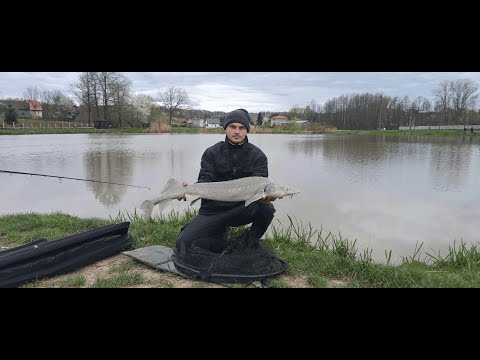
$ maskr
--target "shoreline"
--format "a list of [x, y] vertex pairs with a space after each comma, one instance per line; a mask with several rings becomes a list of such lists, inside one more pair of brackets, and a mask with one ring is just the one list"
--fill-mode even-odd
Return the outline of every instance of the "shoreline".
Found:
[[[368, 249], [362, 250], [357, 249], [354, 243], [334, 234], [322, 234], [307, 227], [299, 229], [298, 224], [291, 223], [280, 227], [272, 226], [272, 234], [262, 241], [262, 247], [288, 263], [286, 273], [268, 280], [271, 287], [290, 288], [302, 288], [306, 287], [319, 288], [411, 288], [480, 287], [480, 251], [474, 244], [469, 248], [465, 244], [455, 245], [454, 240], [451, 253], [444, 257], [432, 256], [429, 263], [420, 260], [425, 254], [420, 252], [421, 245], [399, 265], [390, 264], [391, 253], [386, 252], [386, 265], [372, 262]], [[161, 218], [157, 217], [145, 222], [136, 214], [107, 219], [91, 218], [81, 218], [57, 212], [49, 214], [29, 213], [6, 215], [0, 215], [0, 242], [2, 246], [11, 248], [42, 238], [54, 240], [106, 225], [126, 221], [130, 222], [129, 234], [135, 239], [132, 249], [155, 245], [174, 247], [176, 237], [182, 227], [195, 215], [195, 211], [187, 211], [182, 214], [173, 212]], [[148, 267], [122, 254], [117, 254], [65, 274], [24, 285], [21, 287], [69, 287], [86, 288], [99, 287], [132, 288], [143, 287], [218, 287], [218, 284], [207, 283], [193, 279], [188, 279]], [[231, 287], [247, 287], [239, 284]]]
[[[456, 130], [414, 130], [410, 131], [406, 130], [346, 130], [324, 131], [292, 130], [288, 130], [272, 128], [260, 128], [252, 131], [250, 134], [288, 134], [311, 135], [325, 134], [334, 135], [364, 135], [387, 136], [435, 136], [468, 137], [470, 138], [479, 136], [480, 132], [467, 132]], [[51, 134], [90, 134], [94, 133], [105, 134], [224, 134], [223, 128], [212, 129], [173, 127], [171, 132], [165, 133], [153, 133], [143, 128], [102, 129], [78, 128], [73, 128], [69, 129], [65, 128], [27, 129], [0, 129], [0, 135], [28, 135]]]

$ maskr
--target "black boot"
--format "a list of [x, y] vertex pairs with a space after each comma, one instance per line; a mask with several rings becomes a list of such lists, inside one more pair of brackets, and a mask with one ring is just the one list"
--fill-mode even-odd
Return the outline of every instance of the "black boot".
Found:
[[248, 238], [247, 249], [258, 249], [260, 246], [260, 238], [256, 236], [250, 231], [249, 230]]

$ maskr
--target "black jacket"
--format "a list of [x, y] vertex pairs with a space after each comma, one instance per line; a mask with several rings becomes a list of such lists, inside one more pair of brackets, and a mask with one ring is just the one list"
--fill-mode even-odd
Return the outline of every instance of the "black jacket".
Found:
[[[246, 136], [244, 143], [240, 145], [231, 145], [226, 137], [224, 141], [218, 143], [206, 149], [201, 160], [201, 167], [198, 179], [198, 183], [225, 181], [246, 177], [255, 176], [268, 177], [268, 163], [266, 155], [256, 146], [248, 142], [248, 138]], [[244, 203], [242, 202], [232, 202], [218, 201], [202, 199], [199, 214], [213, 214], [229, 210], [236, 206]]]

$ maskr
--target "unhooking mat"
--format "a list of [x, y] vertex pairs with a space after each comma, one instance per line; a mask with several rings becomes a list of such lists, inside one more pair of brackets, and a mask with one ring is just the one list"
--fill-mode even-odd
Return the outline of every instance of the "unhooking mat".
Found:
[[171, 248], [159, 245], [153, 246], [145, 247], [130, 251], [126, 251], [122, 252], [124, 254], [147, 265], [156, 269], [163, 270], [179, 275], [187, 277], [178, 271], [175, 266], [172, 259], [173, 251]]
[[241, 283], [245, 285], [253, 284], [256, 287], [272, 287], [266, 283], [267, 278], [277, 275], [285, 271], [287, 265], [284, 261], [272, 256], [271, 257], [276, 264], [278, 269], [273, 273], [256, 275], [257, 276], [245, 275], [220, 275], [212, 276], [208, 278], [204, 278], [199, 270], [184, 266], [180, 272], [174, 261], [174, 250], [168, 247], [159, 245], [156, 245], [137, 249], [132, 251], [124, 251], [122, 253], [146, 265], [156, 269], [165, 271], [188, 278], [215, 283], [226, 286], [230, 286]]

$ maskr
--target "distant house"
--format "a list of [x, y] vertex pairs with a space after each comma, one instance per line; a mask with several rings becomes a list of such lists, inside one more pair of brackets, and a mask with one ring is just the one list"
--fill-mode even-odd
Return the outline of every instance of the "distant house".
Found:
[[275, 126], [282, 125], [287, 123], [288, 119], [287, 117], [280, 115], [278, 115], [270, 118], [271, 126]]
[[31, 118], [41, 118], [43, 117], [42, 110], [42, 106], [40, 102], [35, 100], [28, 100], [29, 107]]
[[298, 125], [299, 124], [303, 126], [307, 125], [311, 122], [308, 120], [297, 120], [295, 121]]
[[9, 108], [9, 104], [16, 112], [19, 118], [31, 118], [33, 119], [42, 118], [42, 106], [40, 102], [35, 100], [0, 100], [0, 103], [3, 105], [2, 108]]
[[205, 127], [208, 128], [220, 128], [220, 119], [218, 118], [206, 118], [205, 121]]
[[204, 127], [205, 125], [205, 120], [202, 118], [194, 118], [190, 120], [189, 120], [187, 124], [187, 126], [192, 127], [198, 128], [200, 127]]

